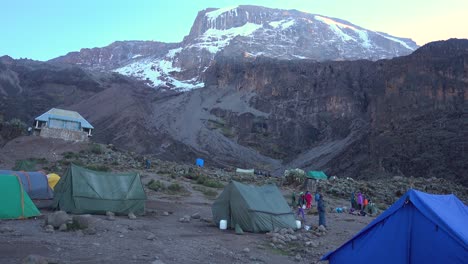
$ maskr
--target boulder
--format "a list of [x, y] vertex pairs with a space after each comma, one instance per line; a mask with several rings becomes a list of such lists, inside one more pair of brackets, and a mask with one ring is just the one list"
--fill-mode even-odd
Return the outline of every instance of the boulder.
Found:
[[189, 215], [184, 215], [183, 217], [178, 220], [183, 223], [187, 223], [190, 222], [191, 218]]
[[5, 226], [4, 227], [0, 227], [0, 233], [10, 233], [14, 231], [13, 228]]
[[55, 263], [59, 263], [58, 260], [48, 258], [43, 256], [37, 255], [31, 254], [33, 255], [29, 255], [23, 259], [21, 263], [24, 264], [44, 264]]
[[76, 229], [86, 229], [94, 226], [96, 219], [91, 215], [88, 214], [84, 215], [77, 215], [73, 216], [72, 220], [73, 226]]
[[137, 218], [133, 212], [131, 212], [128, 214], [128, 218], [132, 220], [136, 219]]
[[54, 227], [54, 228], [58, 228], [63, 224], [67, 224], [70, 220], [70, 216], [64, 211], [57, 211], [53, 213], [48, 215], [47, 215], [45, 223], [46, 225], [50, 225]]
[[46, 225], [44, 229], [45, 232], [48, 233], [53, 233], [54, 231], [54, 227], [51, 225]]
[[106, 220], [113, 221], [115, 220], [115, 214], [112, 212], [107, 211], [106, 214]]
[[306, 241], [306, 246], [309, 246], [315, 248], [319, 247], [320, 243], [319, 245], [319, 242], [315, 241], [308, 241], [307, 243]]
[[297, 261], [301, 261], [302, 259], [302, 258], [300, 254], [296, 254], [295, 259]]
[[66, 231], [67, 231], [67, 225], [65, 224], [64, 224], [60, 225], [60, 227], [58, 229], [58, 230], [63, 232]]
[[97, 231], [95, 227], [91, 226], [92, 227], [89, 227], [83, 230], [83, 234], [89, 235], [93, 235], [97, 234]]
[[244, 253], [250, 253], [250, 249], [249, 248], [245, 248], [241, 251]]
[[193, 219], [200, 219], [201, 217], [199, 213], [198, 212], [191, 215], [192, 220]]
[[319, 231], [321, 232], [325, 232], [328, 230], [322, 225], [321, 224], [318, 228]]

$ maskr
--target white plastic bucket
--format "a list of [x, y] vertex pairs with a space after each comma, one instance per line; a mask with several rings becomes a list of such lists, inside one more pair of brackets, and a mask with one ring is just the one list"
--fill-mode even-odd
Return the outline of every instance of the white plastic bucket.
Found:
[[301, 221], [300, 220], [296, 220], [296, 225], [297, 229], [301, 229]]
[[220, 220], [219, 227], [219, 229], [224, 230], [228, 229], [227, 228], [227, 220]]

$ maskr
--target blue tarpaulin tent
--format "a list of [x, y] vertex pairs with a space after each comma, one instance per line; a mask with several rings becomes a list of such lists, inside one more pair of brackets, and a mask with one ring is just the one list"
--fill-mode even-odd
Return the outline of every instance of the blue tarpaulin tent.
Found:
[[467, 263], [468, 257], [468, 207], [454, 195], [434, 195], [414, 190], [410, 190], [395, 203], [350, 240], [337, 249], [324, 255], [321, 260], [329, 260], [329, 264], [342, 263], [455, 263]]
[[14, 175], [18, 176], [21, 181], [23, 188], [27, 193], [31, 199], [53, 199], [53, 192], [48, 183], [47, 175], [40, 171], [34, 172], [16, 171], [4, 170], [0, 170], [0, 174], [10, 175]]
[[197, 158], [196, 161], [196, 166], [203, 167], [204, 165], [204, 160], [200, 158]]

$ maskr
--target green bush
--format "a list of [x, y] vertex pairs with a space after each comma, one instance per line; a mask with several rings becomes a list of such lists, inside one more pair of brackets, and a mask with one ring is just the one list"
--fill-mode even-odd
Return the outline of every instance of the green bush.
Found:
[[14, 118], [9, 121], [8, 120], [8, 124], [10, 124], [12, 126], [22, 129], [26, 129], [27, 126], [26, 123], [21, 120], [17, 118]]
[[39, 164], [46, 164], [48, 163], [47, 159], [43, 158], [28, 158], [30, 159], [22, 160], [16, 160], [15, 165], [13, 168], [13, 170], [18, 171], [32, 171], [36, 170], [36, 165]]
[[177, 183], [174, 183], [170, 184], [167, 188], [169, 191], [174, 192], [180, 192], [185, 190], [185, 188], [181, 185]]
[[208, 177], [204, 176], [198, 176], [196, 179], [196, 183], [207, 187], [218, 188], [223, 188], [224, 186], [222, 183], [216, 180], [210, 179]]
[[212, 199], [216, 197], [218, 193], [215, 191], [211, 189], [209, 189], [205, 187], [199, 186], [193, 186], [193, 189], [197, 191], [199, 191], [209, 198]]
[[64, 154], [63, 152], [63, 157], [66, 159], [71, 159], [78, 158], [79, 156], [79, 155], [73, 152], [65, 152]]
[[289, 169], [291, 170], [286, 170], [284, 173], [284, 177], [286, 181], [285, 184], [290, 185], [298, 185], [303, 184], [306, 177], [306, 172], [300, 169]]
[[166, 187], [163, 183], [158, 180], [156, 182], [153, 178], [147, 185], [148, 188], [155, 191], [162, 191], [166, 189]]
[[107, 172], [111, 171], [111, 169], [105, 165], [92, 164], [90, 165], [84, 166], [88, 169], [96, 171]]
[[15, 162], [15, 166], [13, 168], [14, 171], [33, 171], [35, 170], [36, 162], [32, 160], [18, 160]]
[[102, 145], [96, 144], [92, 144], [90, 147], [89, 151], [94, 154], [103, 154], [104, 152], [101, 146]]

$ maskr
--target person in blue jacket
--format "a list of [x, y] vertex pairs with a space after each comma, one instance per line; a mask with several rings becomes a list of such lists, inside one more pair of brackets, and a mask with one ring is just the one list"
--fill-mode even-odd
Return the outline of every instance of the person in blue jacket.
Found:
[[317, 202], [317, 206], [319, 217], [319, 226], [322, 225], [325, 227], [327, 227], [326, 223], [325, 212], [325, 203], [324, 198], [322, 193], [318, 193], [319, 198]]

